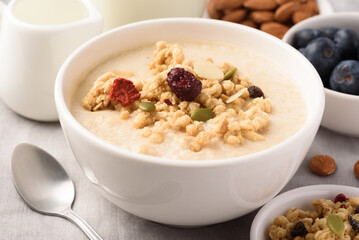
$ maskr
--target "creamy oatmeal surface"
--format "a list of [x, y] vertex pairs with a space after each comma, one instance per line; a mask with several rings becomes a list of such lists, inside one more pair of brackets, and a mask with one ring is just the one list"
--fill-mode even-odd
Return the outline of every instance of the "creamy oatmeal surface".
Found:
[[[104, 140], [134, 152], [167, 158], [192, 160], [229, 158], [252, 153], [266, 149], [283, 141], [296, 133], [306, 121], [306, 107], [301, 95], [291, 80], [280, 68], [268, 60], [252, 52], [234, 46], [204, 42], [178, 41], [174, 43], [161, 42], [125, 52], [99, 65], [80, 81], [71, 102], [71, 113], [87, 129]], [[176, 83], [170, 81], [178, 74], [185, 72], [192, 80], [187, 85], [193, 88], [191, 94], [184, 93], [183, 89], [176, 89]], [[253, 96], [253, 86], [260, 88], [264, 95]], [[130, 96], [120, 96], [122, 90], [131, 91]], [[134, 85], [129, 84], [127, 80], [133, 81]]]

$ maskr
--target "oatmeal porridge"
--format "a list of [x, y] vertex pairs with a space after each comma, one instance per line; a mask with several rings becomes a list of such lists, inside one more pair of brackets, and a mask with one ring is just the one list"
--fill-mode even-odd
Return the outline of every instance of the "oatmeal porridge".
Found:
[[285, 140], [296, 133], [306, 122], [306, 106], [299, 91], [286, 73], [269, 60], [247, 50], [234, 46], [214, 43], [196, 42], [182, 40], [175, 43], [160, 41], [155, 44], [134, 49], [120, 54], [100, 64], [81, 80], [74, 92], [71, 104], [71, 111], [74, 117], [86, 128], [99, 137], [111, 143], [134, 152], [167, 158], [193, 160], [231, 158], [264, 150]]

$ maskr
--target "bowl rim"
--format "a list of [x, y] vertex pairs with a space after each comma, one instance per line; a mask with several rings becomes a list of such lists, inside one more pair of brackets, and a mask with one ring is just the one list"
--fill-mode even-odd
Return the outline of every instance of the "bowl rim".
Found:
[[317, 15], [306, 19], [296, 24], [289, 29], [285, 34], [282, 39], [285, 42], [289, 44], [288, 41], [289, 38], [294, 37], [294, 33], [299, 29], [308, 24], [309, 25], [314, 22], [319, 22], [323, 21], [323, 22], [328, 19], [334, 19], [332, 18], [342, 17], [346, 18], [355, 17], [359, 18], [359, 12], [355, 11], [346, 11], [344, 12], [336, 12], [329, 14]]
[[317, 120], [318, 128], [324, 110], [325, 98], [323, 90], [318, 98], [316, 108], [311, 115], [308, 115], [305, 123], [300, 130], [287, 139], [267, 149], [262, 150], [258, 152], [237, 157], [211, 160], [206, 159], [200, 160], [188, 160], [174, 159], [152, 156], [133, 152], [110, 143], [102, 139], [89, 131], [84, 127], [73, 117], [66, 104], [63, 94], [63, 77], [66, 72], [67, 66], [70, 65], [75, 56], [85, 51], [88, 47], [101, 41], [101, 39], [125, 30], [129, 28], [134, 28], [145, 25], [168, 24], [178, 23], [187, 24], [212, 24], [240, 29], [241, 31], [250, 32], [267, 39], [272, 44], [281, 44], [283, 48], [300, 58], [311, 70], [319, 81], [315, 81], [315, 86], [320, 90], [323, 86], [319, 76], [314, 68], [307, 59], [303, 56], [294, 48], [288, 44], [285, 44], [282, 40], [256, 29], [234, 23], [211, 19], [197, 18], [162, 18], [158, 19], [147, 20], [124, 25], [101, 34], [91, 39], [76, 49], [65, 61], [61, 67], [56, 78], [54, 92], [56, 107], [61, 121], [65, 121], [81, 135], [99, 147], [114, 154], [138, 161], [138, 162], [156, 164], [164, 166], [183, 167], [196, 168], [225, 166], [237, 164], [239, 162], [247, 162], [257, 158], [265, 157], [268, 153], [277, 151], [288, 146], [308, 133]]
[[[354, 17], [358, 19], [359, 21], [359, 12], [355, 11], [347, 11], [343, 12], [336, 12], [329, 14], [319, 15], [311, 17], [300, 22], [296, 24], [287, 31], [282, 40], [287, 43], [290, 44], [288, 39], [294, 38], [295, 33], [300, 29], [304, 29], [307, 24], [309, 29], [310, 27], [308, 26], [314, 22], [324, 22], [329, 19], [342, 18], [349, 18]], [[349, 100], [359, 101], [359, 95], [354, 95], [337, 91], [324, 87], [324, 88], [326, 95], [334, 97], [340, 97]]]
[[359, 95], [354, 95], [346, 93], [344, 93], [327, 88], [324, 88], [325, 93], [327, 97], [329, 97], [342, 98], [349, 101], [359, 101]]
[[[275, 209], [280, 209], [282, 205], [291, 202], [295, 199], [302, 197], [306, 197], [311, 196], [318, 198], [315, 196], [327, 194], [332, 191], [334, 195], [345, 192], [358, 192], [359, 194], [359, 190], [357, 187], [344, 185], [332, 184], [320, 184], [318, 185], [311, 185], [295, 188], [287, 191], [278, 195], [268, 202], [259, 210], [254, 219], [251, 225], [250, 234], [250, 240], [264, 240], [258, 235], [262, 233], [257, 232], [263, 227], [261, 227], [268, 218], [267, 216]], [[290, 209], [288, 208], [283, 210], [286, 211]], [[316, 198], [312, 200], [317, 200]], [[275, 220], [273, 218], [271, 221]]]

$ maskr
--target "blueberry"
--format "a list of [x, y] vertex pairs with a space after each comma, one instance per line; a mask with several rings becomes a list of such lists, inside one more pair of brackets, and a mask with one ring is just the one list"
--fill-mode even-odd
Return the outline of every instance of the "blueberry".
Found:
[[330, 86], [333, 90], [341, 92], [355, 95], [359, 95], [359, 61], [353, 60], [347, 60], [340, 62], [334, 69], [331, 75], [330, 80]]
[[305, 54], [306, 48], [299, 48], [298, 51], [301, 52], [304, 56]]
[[304, 55], [314, 66], [321, 77], [324, 84], [326, 86], [328, 85], [329, 77], [332, 70], [341, 60], [339, 52], [333, 41], [328, 38], [324, 37], [320, 37], [311, 41], [307, 46], [305, 50]]
[[323, 31], [316, 29], [303, 29], [295, 34], [294, 41], [294, 45], [297, 49], [301, 48], [306, 47], [309, 42], [316, 38], [325, 36], [325, 34]]
[[343, 60], [344, 59], [357, 59], [358, 55], [358, 53], [359, 41], [358, 36], [355, 31], [351, 29], [347, 29], [343, 28], [343, 29], [338, 30], [334, 37], [334, 41], [336, 45], [341, 52]]
[[327, 37], [333, 40], [334, 40], [334, 37], [337, 32], [339, 29], [340, 28], [332, 27], [326, 27], [321, 29]]

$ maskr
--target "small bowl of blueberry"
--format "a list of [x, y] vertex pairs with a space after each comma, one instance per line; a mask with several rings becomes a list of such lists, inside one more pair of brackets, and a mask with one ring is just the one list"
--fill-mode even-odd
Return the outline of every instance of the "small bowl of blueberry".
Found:
[[312, 64], [315, 67], [323, 82], [326, 99], [326, 105], [321, 125], [331, 130], [344, 134], [354, 136], [359, 136], [359, 12], [340, 12], [327, 15], [321, 15], [312, 17], [297, 24], [288, 31], [283, 38], [283, 40], [293, 46], [305, 56]]

